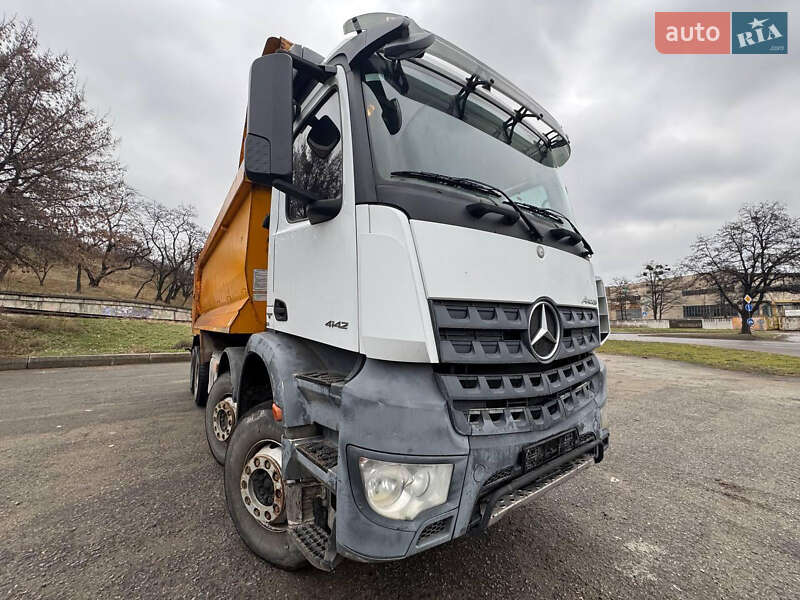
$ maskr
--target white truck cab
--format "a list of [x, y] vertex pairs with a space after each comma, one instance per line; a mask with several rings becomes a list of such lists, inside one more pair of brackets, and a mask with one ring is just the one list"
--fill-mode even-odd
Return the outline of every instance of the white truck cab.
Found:
[[[328, 571], [343, 557], [365, 561], [397, 560], [469, 533], [482, 531], [514, 508], [602, 459], [609, 440], [601, 415], [607, 398], [605, 368], [594, 352], [609, 333], [604, 288], [591, 267], [592, 248], [578, 229], [558, 169], [570, 156], [569, 140], [554, 117], [511, 82], [459, 48], [401, 16], [381, 13], [356, 17], [345, 24], [346, 40], [326, 59], [301, 46], [264, 55], [253, 63], [244, 154], [244, 173], [254, 184], [271, 188], [265, 331], [225, 342], [215, 336], [209, 388], [210, 443], [222, 442], [228, 508], [242, 538], [258, 555], [291, 569], [307, 562]], [[229, 394], [213, 392], [223, 374]]]

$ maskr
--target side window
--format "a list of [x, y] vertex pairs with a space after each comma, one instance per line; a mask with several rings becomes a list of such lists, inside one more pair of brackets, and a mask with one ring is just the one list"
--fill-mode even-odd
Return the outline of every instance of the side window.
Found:
[[[342, 193], [342, 153], [340, 107], [338, 93], [333, 93], [306, 121], [302, 128], [296, 135], [293, 147], [293, 185], [312, 192], [325, 199], [339, 197]], [[300, 199], [287, 196], [286, 214], [289, 221], [299, 221], [307, 218], [306, 204]]]

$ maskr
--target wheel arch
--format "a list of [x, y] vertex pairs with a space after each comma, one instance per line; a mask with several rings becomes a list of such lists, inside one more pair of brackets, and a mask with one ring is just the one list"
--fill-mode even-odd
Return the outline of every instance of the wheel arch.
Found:
[[241, 372], [234, 385], [234, 397], [240, 419], [255, 406], [264, 402], [272, 402], [273, 396], [271, 380], [266, 366], [263, 359], [258, 353], [247, 352], [243, 354]]
[[225, 373], [230, 373], [233, 391], [234, 402], [237, 397], [237, 389], [240, 382], [240, 376], [242, 372], [245, 354], [245, 346], [239, 347], [228, 347], [222, 352], [216, 372], [215, 379]]
[[284, 425], [288, 427], [310, 424], [308, 408], [295, 379], [295, 374], [313, 371], [325, 370], [323, 362], [304, 340], [290, 335], [272, 331], [252, 335], [248, 341], [237, 401], [241, 416], [253, 406], [262, 402], [273, 401], [282, 409]]

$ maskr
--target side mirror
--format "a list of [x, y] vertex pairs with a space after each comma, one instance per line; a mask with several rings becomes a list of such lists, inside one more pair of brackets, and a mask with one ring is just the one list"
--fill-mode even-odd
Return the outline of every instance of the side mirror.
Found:
[[381, 116], [383, 121], [387, 128], [388, 132], [392, 135], [398, 133], [402, 126], [402, 114], [400, 105], [396, 97], [382, 106]]
[[292, 58], [286, 53], [275, 53], [258, 58], [252, 64], [250, 74], [247, 127], [244, 151], [244, 165], [245, 175], [253, 182], [269, 185], [277, 178], [292, 181], [292, 138], [293, 104], [292, 94], [293, 72]]
[[422, 57], [427, 49], [432, 45], [436, 38], [433, 34], [425, 31], [418, 31], [420, 32], [411, 33], [407, 36], [395, 41], [386, 44], [382, 50], [385, 57], [390, 60], [404, 60]]
[[398, 133], [402, 125], [402, 113], [400, 105], [396, 98], [389, 100], [380, 81], [376, 79], [367, 80], [367, 86], [371, 89], [379, 103], [381, 110], [381, 117], [388, 131], [392, 135]]

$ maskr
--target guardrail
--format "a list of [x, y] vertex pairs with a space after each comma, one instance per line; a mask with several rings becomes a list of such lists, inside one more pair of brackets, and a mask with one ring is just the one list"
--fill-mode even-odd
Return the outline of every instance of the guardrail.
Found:
[[191, 309], [174, 307], [143, 302], [55, 295], [41, 295], [11, 292], [0, 292], [0, 312], [10, 312], [28, 314], [45, 314], [59, 316], [98, 318], [123, 318], [185, 322], [191, 321]]

